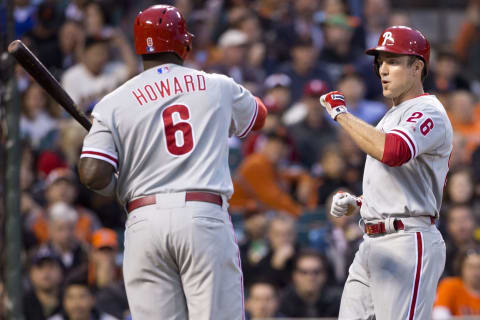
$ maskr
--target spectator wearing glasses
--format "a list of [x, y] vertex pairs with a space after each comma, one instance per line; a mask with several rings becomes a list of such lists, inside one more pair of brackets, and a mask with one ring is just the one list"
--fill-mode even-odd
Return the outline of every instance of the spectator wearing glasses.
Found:
[[287, 289], [284, 295], [280, 301], [280, 312], [287, 317], [337, 317], [340, 305], [341, 288], [333, 284], [328, 283], [328, 279], [331, 279], [327, 272], [328, 266], [327, 260], [321, 255], [315, 251], [307, 250], [301, 252], [297, 257], [293, 274], [293, 286]]

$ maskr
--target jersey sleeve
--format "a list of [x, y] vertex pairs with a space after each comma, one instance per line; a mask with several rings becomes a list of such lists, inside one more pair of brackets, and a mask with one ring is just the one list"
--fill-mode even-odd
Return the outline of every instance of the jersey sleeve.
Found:
[[386, 132], [399, 136], [406, 142], [410, 150], [411, 157], [409, 160], [413, 159], [423, 153], [428, 153], [432, 151], [443, 143], [446, 137], [446, 129], [445, 116], [441, 111], [437, 110], [433, 107], [428, 107], [417, 110], [413, 109], [406, 112], [399, 125]]
[[230, 125], [230, 135], [236, 135], [240, 138], [244, 138], [252, 130], [258, 114], [258, 106], [255, 97], [245, 88], [243, 86], [236, 83], [231, 79], [229, 79], [229, 83], [232, 96], [232, 117]]
[[118, 154], [116, 150], [113, 137], [111, 132], [103, 122], [99, 119], [95, 118], [93, 122], [92, 126], [87, 136], [85, 137], [81, 154], [80, 158], [88, 157], [97, 159], [105, 161], [111, 164], [116, 171], [118, 168]]

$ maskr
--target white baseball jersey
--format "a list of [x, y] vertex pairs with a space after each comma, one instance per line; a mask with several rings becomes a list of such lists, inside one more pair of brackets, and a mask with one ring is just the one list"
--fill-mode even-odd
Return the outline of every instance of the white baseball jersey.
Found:
[[102, 99], [95, 107], [92, 113], [94, 117], [93, 126], [84, 141], [81, 157], [93, 157], [109, 162], [119, 171], [117, 186], [117, 198], [124, 201], [150, 194], [179, 192], [187, 190], [203, 190], [225, 194], [228, 198], [234, 192], [228, 165], [228, 137], [234, 134], [240, 137], [246, 136], [253, 126], [258, 112], [258, 107], [255, 99], [249, 91], [226, 76], [206, 73], [174, 64], [165, 64], [144, 71]]
[[363, 181], [363, 204], [361, 210], [361, 216], [365, 221], [384, 219], [391, 216], [438, 216], [441, 206], [443, 189], [449, 166], [449, 157], [452, 150], [452, 127], [444, 108], [438, 99], [433, 95], [427, 94], [411, 99], [391, 108], [376, 127], [384, 132], [396, 134], [406, 142], [412, 155], [409, 161], [398, 167], [391, 167], [367, 155]]

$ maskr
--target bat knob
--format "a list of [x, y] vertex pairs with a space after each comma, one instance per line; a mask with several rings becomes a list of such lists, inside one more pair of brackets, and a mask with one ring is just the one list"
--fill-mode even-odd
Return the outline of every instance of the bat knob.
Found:
[[15, 53], [23, 44], [21, 40], [15, 40], [11, 42], [8, 47], [8, 52], [11, 54]]

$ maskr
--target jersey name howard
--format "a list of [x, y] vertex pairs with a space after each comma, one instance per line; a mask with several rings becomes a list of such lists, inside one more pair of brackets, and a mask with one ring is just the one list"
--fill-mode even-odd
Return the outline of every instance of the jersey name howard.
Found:
[[173, 77], [160, 80], [145, 84], [135, 89], [131, 92], [140, 106], [149, 102], [155, 101], [166, 96], [168, 97], [172, 95], [182, 94], [187, 92], [202, 91], [206, 91], [206, 83], [205, 78], [202, 74], [192, 75], [187, 74], [182, 77]]

